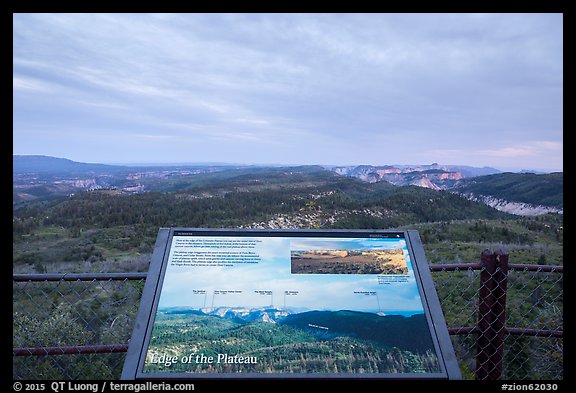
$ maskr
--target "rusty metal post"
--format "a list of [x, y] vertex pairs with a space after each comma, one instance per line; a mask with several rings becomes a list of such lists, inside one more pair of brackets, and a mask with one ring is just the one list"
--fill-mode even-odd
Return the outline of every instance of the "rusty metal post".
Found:
[[492, 344], [493, 350], [493, 360], [494, 366], [489, 378], [495, 380], [500, 379], [502, 372], [504, 356], [504, 342], [506, 334], [506, 302], [507, 286], [508, 264], [508, 255], [501, 250], [496, 252], [496, 269], [494, 277], [495, 285], [493, 294], [494, 298], [493, 315], [493, 328], [495, 332], [494, 340]]
[[481, 261], [482, 269], [480, 275], [480, 284], [478, 302], [478, 326], [479, 334], [477, 340], [476, 369], [476, 379], [483, 380], [488, 378], [491, 367], [490, 358], [491, 360], [491, 344], [493, 337], [493, 331], [491, 328], [491, 310], [493, 306], [493, 299], [492, 295], [493, 287], [493, 282], [492, 277], [495, 270], [495, 254], [489, 249], [484, 249], [481, 254]]
[[480, 276], [478, 327], [479, 334], [477, 342], [476, 371], [476, 379], [484, 380], [485, 379], [496, 380], [500, 378], [502, 371], [505, 331], [505, 315], [508, 260], [508, 255], [501, 251], [495, 252], [486, 248], [481, 255], [482, 270]]

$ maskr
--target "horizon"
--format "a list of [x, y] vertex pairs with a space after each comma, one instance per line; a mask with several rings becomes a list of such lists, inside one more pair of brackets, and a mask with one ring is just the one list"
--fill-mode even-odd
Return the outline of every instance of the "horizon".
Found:
[[364, 13], [322, 14], [128, 14], [56, 14], [13, 13], [13, 153], [20, 155], [46, 155], [78, 161], [126, 164], [144, 162], [229, 162], [244, 165], [357, 165], [386, 162], [407, 165], [417, 162], [541, 171], [563, 171], [563, 13], [408, 14]]
[[56, 157], [47, 155], [37, 154], [27, 155], [13, 154], [13, 157], [17, 156], [22, 157], [42, 157], [60, 159], [71, 161], [75, 163], [111, 165], [112, 166], [140, 167], [187, 166], [246, 166], [269, 167], [286, 167], [309, 166], [334, 167], [352, 167], [365, 165], [376, 167], [390, 166], [395, 167], [419, 167], [436, 165], [441, 166], [446, 166], [467, 167], [481, 169], [494, 169], [503, 172], [517, 172], [554, 173], [558, 172], [563, 173], [563, 170], [552, 170], [528, 168], [500, 168], [492, 166], [476, 166], [464, 164], [446, 164], [437, 162], [425, 163], [400, 164], [396, 163], [382, 163], [376, 164], [372, 163], [354, 164], [331, 164], [319, 163], [297, 164], [259, 163], [244, 163], [222, 162], [127, 162], [123, 163], [113, 162], [91, 162], [77, 161], [64, 157]]

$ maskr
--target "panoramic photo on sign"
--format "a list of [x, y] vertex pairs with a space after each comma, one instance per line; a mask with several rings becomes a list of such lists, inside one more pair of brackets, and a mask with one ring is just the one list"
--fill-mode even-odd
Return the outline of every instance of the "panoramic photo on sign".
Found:
[[382, 233], [370, 237], [364, 233], [342, 235], [336, 232], [325, 237], [303, 235], [299, 237], [297, 232], [285, 233], [202, 233], [190, 230], [174, 230], [170, 238], [166, 261], [148, 328], [147, 342], [141, 354], [140, 371], [143, 376], [185, 374], [274, 375], [303, 374], [356, 375], [445, 374], [425, 310], [406, 238], [404, 232]]

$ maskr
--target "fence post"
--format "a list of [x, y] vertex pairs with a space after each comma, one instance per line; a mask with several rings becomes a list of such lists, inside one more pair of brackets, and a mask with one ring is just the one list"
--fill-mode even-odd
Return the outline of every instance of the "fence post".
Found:
[[495, 301], [493, 312], [494, 317], [493, 326], [496, 335], [494, 343], [494, 356], [495, 362], [491, 379], [495, 380], [501, 377], [503, 367], [504, 349], [504, 341], [506, 334], [506, 299], [507, 289], [508, 267], [508, 255], [501, 250], [496, 252], [496, 264], [495, 281], [496, 283], [493, 294]]
[[486, 379], [495, 380], [499, 379], [502, 373], [505, 330], [505, 316], [508, 261], [508, 255], [502, 251], [494, 252], [486, 248], [481, 254], [481, 266], [479, 298], [478, 321], [479, 336], [477, 342], [476, 371], [476, 379], [482, 380]]

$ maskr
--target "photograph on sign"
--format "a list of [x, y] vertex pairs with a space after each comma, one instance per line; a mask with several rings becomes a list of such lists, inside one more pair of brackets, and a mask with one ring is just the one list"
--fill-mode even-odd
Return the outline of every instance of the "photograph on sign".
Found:
[[403, 232], [389, 237], [327, 237], [199, 235], [176, 231], [172, 239], [141, 370], [143, 375], [184, 373], [241, 375], [246, 374], [416, 374], [421, 373], [434, 374], [442, 371], [415, 275], [413, 262]]

